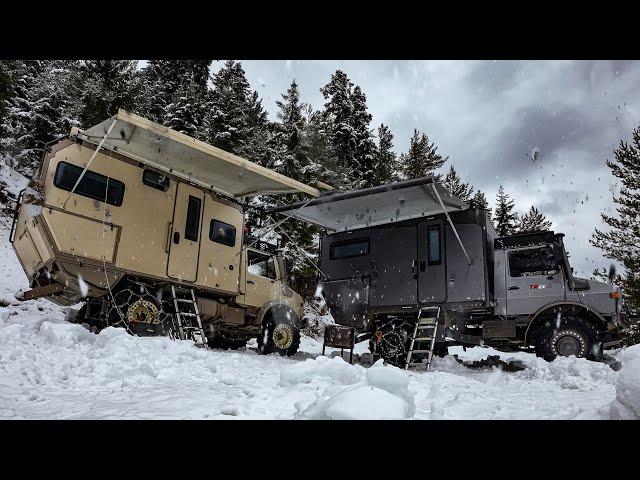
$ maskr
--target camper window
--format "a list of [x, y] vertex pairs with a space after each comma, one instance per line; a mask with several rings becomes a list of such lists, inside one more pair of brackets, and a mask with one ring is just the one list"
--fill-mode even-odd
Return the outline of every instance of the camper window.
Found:
[[186, 220], [185, 231], [185, 238], [192, 241], [198, 241], [199, 226], [201, 202], [201, 199], [194, 197], [190, 195], [188, 205]]
[[332, 260], [346, 258], [369, 255], [369, 238], [360, 238], [346, 241], [335, 242], [330, 245], [330, 257]]
[[164, 173], [158, 172], [151, 170], [145, 169], [143, 172], [142, 180], [144, 184], [152, 188], [165, 192], [168, 190], [170, 183], [169, 177]]
[[428, 226], [428, 265], [437, 265], [441, 263], [441, 257], [440, 226], [438, 225]]
[[[106, 202], [111, 205], [118, 206], [122, 205], [125, 187], [123, 183], [119, 181], [105, 176], [89, 170], [88, 169], [73, 193], [104, 202], [106, 196]], [[71, 191], [82, 172], [83, 168], [64, 162], [60, 162], [57, 167], [54, 178], [54, 185], [58, 188], [68, 191]]]
[[541, 247], [543, 248], [526, 249], [509, 252], [509, 267], [511, 277], [515, 277], [541, 275], [552, 275], [558, 272], [557, 265], [551, 247]]
[[248, 267], [247, 269], [249, 274], [259, 276], [275, 279], [277, 278], [275, 267], [275, 262], [272, 256], [265, 255], [249, 250], [248, 253]]
[[232, 247], [235, 246], [236, 234], [236, 228], [229, 224], [213, 219], [211, 219], [210, 226], [209, 237], [211, 241]]

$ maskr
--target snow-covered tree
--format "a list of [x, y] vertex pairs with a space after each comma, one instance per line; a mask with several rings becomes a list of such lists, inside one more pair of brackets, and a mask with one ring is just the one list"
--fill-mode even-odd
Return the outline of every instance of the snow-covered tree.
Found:
[[517, 229], [517, 233], [524, 233], [548, 230], [551, 228], [551, 221], [548, 220], [544, 214], [540, 213], [536, 207], [531, 206], [529, 211], [521, 217]]
[[472, 199], [474, 201], [479, 205], [485, 210], [488, 217], [490, 220], [492, 217], [492, 213], [485, 195], [482, 191], [479, 190], [478, 189]]
[[138, 83], [137, 76], [137, 62], [132, 60], [88, 60], [83, 62], [79, 71], [82, 81], [81, 105], [79, 114], [79, 118], [82, 128], [87, 128], [103, 121], [116, 113], [121, 108], [131, 111], [134, 107], [137, 94]]
[[503, 186], [500, 185], [497, 195], [494, 221], [494, 225], [498, 235], [503, 236], [511, 235], [515, 233], [516, 227], [517, 215], [514, 211], [514, 202], [504, 190]]
[[640, 308], [640, 126], [633, 131], [631, 143], [621, 141], [618, 148], [614, 150], [614, 160], [607, 160], [606, 163], [615, 177], [619, 179], [622, 186], [617, 195], [613, 195], [613, 202], [616, 206], [617, 216], [613, 216], [601, 213], [602, 220], [610, 227], [609, 231], [602, 231], [596, 228], [590, 242], [604, 251], [605, 257], [618, 261], [624, 268], [624, 276], [619, 276], [618, 280], [623, 287], [626, 300], [636, 308]]
[[372, 133], [369, 127], [372, 116], [367, 110], [366, 97], [359, 86], [355, 86], [351, 96], [353, 111], [351, 118], [354, 136], [356, 141], [354, 153], [354, 159], [355, 169], [353, 169], [353, 177], [352, 188], [363, 188], [370, 187], [375, 185], [375, 171], [376, 147], [374, 142]]
[[[211, 108], [208, 115], [209, 141], [215, 146], [234, 153], [241, 154], [256, 149], [256, 145], [249, 145], [251, 139], [261, 132], [268, 124], [266, 113], [256, 92], [252, 91], [241, 64], [229, 59], [213, 77], [213, 91], [211, 95]], [[260, 162], [265, 159], [250, 158], [250, 160]]]
[[415, 129], [410, 142], [409, 150], [406, 154], [402, 154], [400, 158], [400, 164], [403, 178], [407, 180], [427, 176], [433, 176], [439, 180], [441, 176], [434, 172], [439, 168], [447, 161], [448, 157], [443, 157], [437, 153], [437, 149], [433, 142], [429, 145], [429, 139], [427, 135]]
[[374, 185], [381, 185], [398, 180], [397, 161], [396, 156], [393, 150], [393, 135], [388, 126], [381, 124], [378, 129], [378, 142], [374, 165]]
[[456, 171], [453, 165], [451, 165], [448, 173], [446, 174], [442, 183], [452, 194], [457, 196], [463, 200], [466, 201], [470, 200], [474, 189], [469, 183], [464, 183]]
[[10, 96], [5, 103], [6, 111], [3, 123], [4, 136], [2, 142], [2, 151], [12, 166], [21, 173], [29, 177], [33, 174], [42, 155], [45, 144], [57, 137], [67, 133], [72, 125], [77, 124], [76, 116], [78, 93], [71, 87], [75, 86], [73, 71], [76, 61], [13, 61], [4, 65], [12, 81]]

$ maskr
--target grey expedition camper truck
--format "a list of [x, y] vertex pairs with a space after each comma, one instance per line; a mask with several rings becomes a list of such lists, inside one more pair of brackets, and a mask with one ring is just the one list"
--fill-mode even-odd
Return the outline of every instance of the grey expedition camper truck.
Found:
[[427, 177], [362, 190], [326, 194], [310, 201], [281, 207], [272, 210], [322, 227], [318, 267], [321, 290], [336, 323], [355, 329], [359, 339], [370, 338], [371, 351], [389, 362], [407, 368], [411, 365], [429, 365], [432, 354], [445, 354], [448, 345], [489, 345], [499, 349], [534, 348], [537, 354], [547, 359], [572, 355], [598, 359], [604, 346], [618, 344], [620, 331], [626, 327], [620, 292], [613, 285], [574, 277], [563, 243], [563, 234], [546, 231], [499, 238], [483, 207], [473, 202], [463, 202], [431, 178]]

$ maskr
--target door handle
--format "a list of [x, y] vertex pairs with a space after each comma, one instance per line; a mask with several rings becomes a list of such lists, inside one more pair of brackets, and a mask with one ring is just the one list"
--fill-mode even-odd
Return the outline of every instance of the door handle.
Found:
[[426, 263], [423, 259], [421, 262], [420, 260], [420, 272], [425, 272], [426, 267]]
[[255, 282], [251, 280], [247, 280], [247, 282], [245, 283], [255, 285]]
[[417, 263], [415, 259], [412, 262], [411, 267], [411, 271], [414, 279], [418, 279], [418, 275], [416, 269]]
[[554, 278], [554, 276], [552, 275], [550, 275], [545, 278], [548, 280], [553, 280]]
[[180, 240], [180, 233], [176, 231], [173, 235], [173, 242], [174, 244], [178, 244]]
[[507, 289], [510, 290], [519, 290], [519, 287], [514, 285], [515, 286], [511, 286]]

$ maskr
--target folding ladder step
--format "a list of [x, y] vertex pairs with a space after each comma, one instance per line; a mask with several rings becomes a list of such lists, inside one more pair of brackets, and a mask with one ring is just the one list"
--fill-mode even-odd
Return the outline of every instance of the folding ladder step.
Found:
[[428, 353], [432, 351], [428, 349], [427, 349], [414, 349], [410, 351], [413, 353]]
[[[424, 367], [425, 371], [428, 371], [432, 359], [440, 313], [440, 307], [426, 307], [419, 309], [413, 333], [410, 337], [411, 340], [405, 363], [405, 369], [409, 370], [409, 367]], [[413, 361], [413, 354], [426, 354], [426, 358], [419, 362]], [[428, 347], [421, 345], [418, 348], [414, 348], [416, 342], [422, 342], [427, 343]], [[431, 335], [427, 334], [420, 337], [418, 332], [425, 331], [431, 331]], [[428, 316], [422, 317], [423, 313], [432, 314], [436, 316]]]
[[178, 312], [179, 315], [189, 317], [198, 317], [198, 315], [194, 313], [184, 312]]
[[190, 299], [176, 298], [176, 300], [177, 302], [193, 304], [193, 301]]
[[426, 337], [415, 337], [414, 340], [417, 341], [430, 341], [434, 338], [429, 336], [428, 336]]

